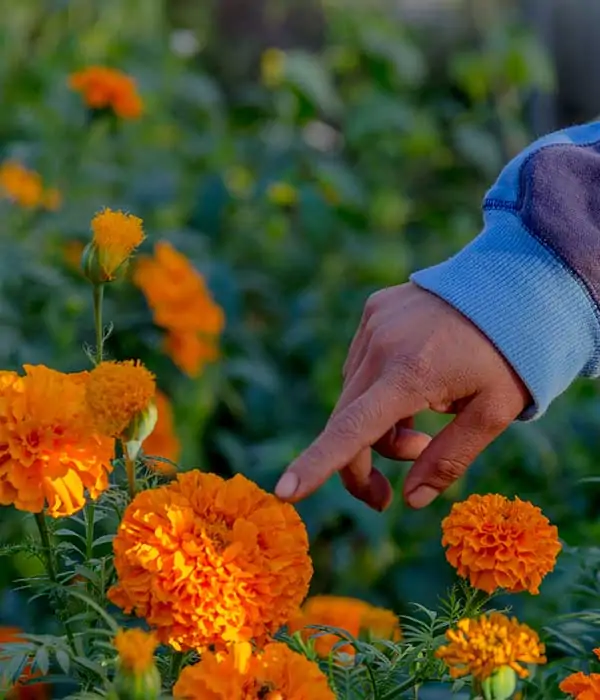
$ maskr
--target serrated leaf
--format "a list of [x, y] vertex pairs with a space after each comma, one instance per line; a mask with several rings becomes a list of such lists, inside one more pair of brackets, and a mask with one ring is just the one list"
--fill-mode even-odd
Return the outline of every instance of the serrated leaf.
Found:
[[63, 672], [67, 675], [69, 674], [70, 666], [70, 657], [68, 653], [63, 649], [55, 649], [55, 657], [58, 664]]
[[37, 651], [35, 655], [33, 663], [35, 668], [36, 667], [39, 669], [43, 675], [47, 675], [49, 670], [50, 664], [49, 655], [47, 650], [45, 646], [40, 646]]

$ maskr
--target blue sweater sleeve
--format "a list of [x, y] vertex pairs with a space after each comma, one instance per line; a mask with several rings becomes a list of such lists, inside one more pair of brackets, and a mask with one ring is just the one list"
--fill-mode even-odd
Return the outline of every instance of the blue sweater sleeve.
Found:
[[530, 390], [534, 402], [520, 418], [526, 420], [538, 417], [578, 377], [600, 376], [600, 121], [551, 134], [533, 143], [506, 166], [483, 200], [484, 226], [479, 236], [455, 256], [439, 265], [416, 272], [410, 277], [414, 283], [444, 299], [471, 320], [497, 347]]

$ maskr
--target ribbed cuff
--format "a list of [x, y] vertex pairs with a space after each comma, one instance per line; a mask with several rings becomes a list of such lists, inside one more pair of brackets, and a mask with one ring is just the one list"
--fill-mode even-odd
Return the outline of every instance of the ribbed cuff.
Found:
[[598, 374], [600, 363], [600, 318], [598, 310], [582, 283], [555, 254], [540, 243], [526, 230], [515, 213], [502, 210], [485, 211], [486, 224], [482, 233], [457, 255], [442, 264], [414, 273], [410, 279], [416, 284], [442, 298], [470, 319], [496, 346], [530, 390], [535, 405], [528, 408], [519, 419], [527, 420], [539, 417], [554, 399], [563, 392], [579, 376], [594, 376]]

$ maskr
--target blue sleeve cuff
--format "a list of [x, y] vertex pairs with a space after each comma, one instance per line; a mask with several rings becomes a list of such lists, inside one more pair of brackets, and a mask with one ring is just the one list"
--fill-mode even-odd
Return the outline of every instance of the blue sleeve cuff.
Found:
[[410, 279], [416, 284], [442, 298], [466, 316], [492, 341], [528, 387], [534, 402], [519, 419], [526, 420], [539, 417], [556, 397], [565, 391], [578, 376], [597, 376], [600, 371], [600, 315], [597, 307], [580, 279], [549, 249], [528, 233], [516, 212], [500, 209], [485, 210], [485, 229], [475, 240], [455, 256], [442, 264], [414, 273]]

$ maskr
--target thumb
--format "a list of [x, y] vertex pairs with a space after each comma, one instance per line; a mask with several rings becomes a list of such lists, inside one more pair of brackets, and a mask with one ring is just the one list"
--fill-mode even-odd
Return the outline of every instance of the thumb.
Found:
[[489, 397], [477, 396], [436, 436], [415, 461], [406, 478], [404, 485], [404, 498], [410, 507], [419, 508], [427, 506], [442, 492], [463, 475], [474, 460], [486, 447], [508, 427], [517, 414], [507, 418], [497, 405], [490, 405]]

